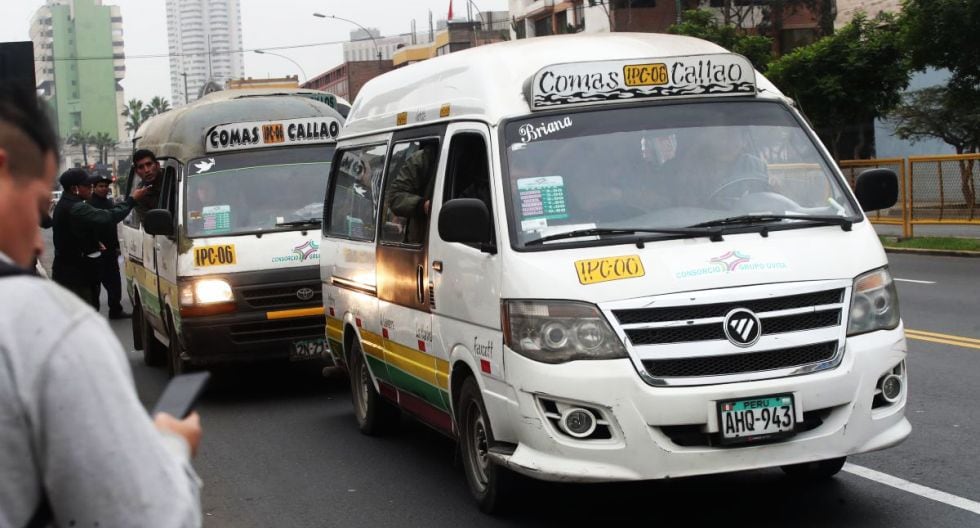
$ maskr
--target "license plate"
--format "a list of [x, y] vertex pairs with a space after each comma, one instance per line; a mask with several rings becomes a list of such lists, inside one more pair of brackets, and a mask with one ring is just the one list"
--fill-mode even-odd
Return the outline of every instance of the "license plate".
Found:
[[795, 427], [795, 407], [792, 395], [786, 394], [718, 402], [719, 427], [723, 444], [750, 442], [782, 436], [792, 435]]
[[299, 361], [324, 357], [326, 353], [326, 346], [324, 337], [315, 339], [299, 340], [291, 342], [290, 352], [289, 357], [290, 361]]

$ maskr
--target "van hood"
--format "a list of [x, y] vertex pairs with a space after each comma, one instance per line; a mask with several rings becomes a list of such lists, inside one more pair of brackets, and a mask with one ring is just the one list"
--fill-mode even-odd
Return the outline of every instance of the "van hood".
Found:
[[[319, 241], [319, 229], [311, 229], [304, 232], [300, 230], [292, 231], [264, 233], [260, 238], [253, 234], [232, 236], [197, 238], [192, 240], [192, 245], [179, 255], [178, 276], [197, 276], [215, 273], [233, 273], [297, 267], [318, 266], [320, 261]], [[205, 260], [197, 257], [197, 253], [210, 248], [223, 248], [222, 255], [226, 258]], [[227, 257], [228, 245], [234, 250], [234, 262], [229, 262]]]
[[853, 224], [852, 231], [845, 232], [838, 226], [809, 227], [769, 232], [767, 238], [758, 233], [729, 234], [720, 242], [711, 242], [705, 237], [646, 243], [643, 249], [632, 243], [597, 247], [531, 252], [508, 251], [503, 274], [502, 297], [513, 299], [565, 299], [600, 303], [673, 293], [765, 284], [853, 278], [862, 273], [888, 264], [886, 256], [870, 222], [866, 220]]

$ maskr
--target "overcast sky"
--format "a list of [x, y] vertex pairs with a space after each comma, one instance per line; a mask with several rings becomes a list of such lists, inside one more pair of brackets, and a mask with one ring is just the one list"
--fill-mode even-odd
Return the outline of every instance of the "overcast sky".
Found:
[[[348, 18], [368, 27], [377, 27], [384, 35], [408, 33], [414, 18], [419, 31], [427, 30], [429, 9], [436, 20], [446, 18], [450, 0], [240, 0], [242, 15], [244, 50], [348, 40], [350, 31], [357, 28], [351, 24], [336, 20], [314, 18], [311, 13], [318, 12]], [[167, 32], [165, 14], [165, 0], [103, 0], [103, 4], [120, 6], [123, 19], [127, 72], [123, 85], [126, 99], [136, 98], [147, 101], [157, 94], [170, 99], [170, 87]], [[0, 0], [2, 12], [0, 19], [0, 42], [29, 40], [29, 23], [37, 8], [44, 4], [44, 0]], [[339, 43], [274, 51], [298, 62], [307, 75], [311, 77], [342, 63], [342, 49]], [[284, 59], [269, 55], [260, 55], [249, 51], [245, 53], [245, 75], [253, 77], [277, 77], [299, 73], [295, 65]], [[472, 0], [478, 9], [486, 11], [507, 9], [508, 0]], [[467, 0], [453, 0], [454, 18], [465, 17]], [[142, 55], [165, 55], [159, 58], [137, 58]]]

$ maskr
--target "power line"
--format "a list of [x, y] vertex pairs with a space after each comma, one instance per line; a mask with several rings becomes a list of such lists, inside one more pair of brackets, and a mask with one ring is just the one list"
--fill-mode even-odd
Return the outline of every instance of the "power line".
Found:
[[[122, 57], [109, 56], [97, 57], [54, 57], [49, 59], [35, 58], [34, 62], [71, 61], [99, 60], [142, 59], [151, 59], [203, 55], [207, 55], [208, 51], [200, 52], [136, 55], [130, 55]], [[258, 48], [218, 51], [212, 51], [211, 55], [229, 55], [235, 53], [242, 53], [253, 52], [257, 49], [262, 50], [282, 50], [314, 47], [341, 44], [353, 41], [345, 40], [335, 41], [277, 46], [266, 46]]]

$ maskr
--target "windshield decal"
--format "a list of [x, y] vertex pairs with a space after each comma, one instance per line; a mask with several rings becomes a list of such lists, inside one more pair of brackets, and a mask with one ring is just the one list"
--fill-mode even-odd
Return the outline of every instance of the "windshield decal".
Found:
[[568, 218], [565, 196], [564, 178], [558, 175], [518, 179], [517, 184], [520, 200], [522, 217], [524, 221], [535, 220], [555, 220]]
[[555, 120], [548, 123], [541, 122], [538, 126], [529, 123], [522, 125], [519, 129], [520, 138], [523, 143], [528, 143], [551, 134], [572, 126], [573, 124], [571, 117], [567, 116], [562, 119]]
[[551, 65], [539, 70], [532, 79], [527, 97], [533, 111], [559, 106], [634, 100], [642, 98], [688, 97], [706, 95], [751, 95], [756, 93], [754, 69], [750, 62], [740, 55], [728, 53], [666, 58], [658, 60], [599, 61]]
[[202, 160], [198, 162], [193, 165], [197, 170], [195, 174], [200, 174], [209, 170], [214, 167], [215, 163], [215, 158], [209, 158], [206, 160]]
[[629, 255], [596, 259], [581, 260], [574, 262], [580, 284], [586, 285], [616, 280], [641, 277], [645, 275], [645, 270], [639, 255]]
[[202, 208], [202, 215], [203, 223], [202, 230], [205, 235], [228, 233], [231, 229], [230, 215], [231, 217], [231, 207], [228, 205], [215, 205]]

